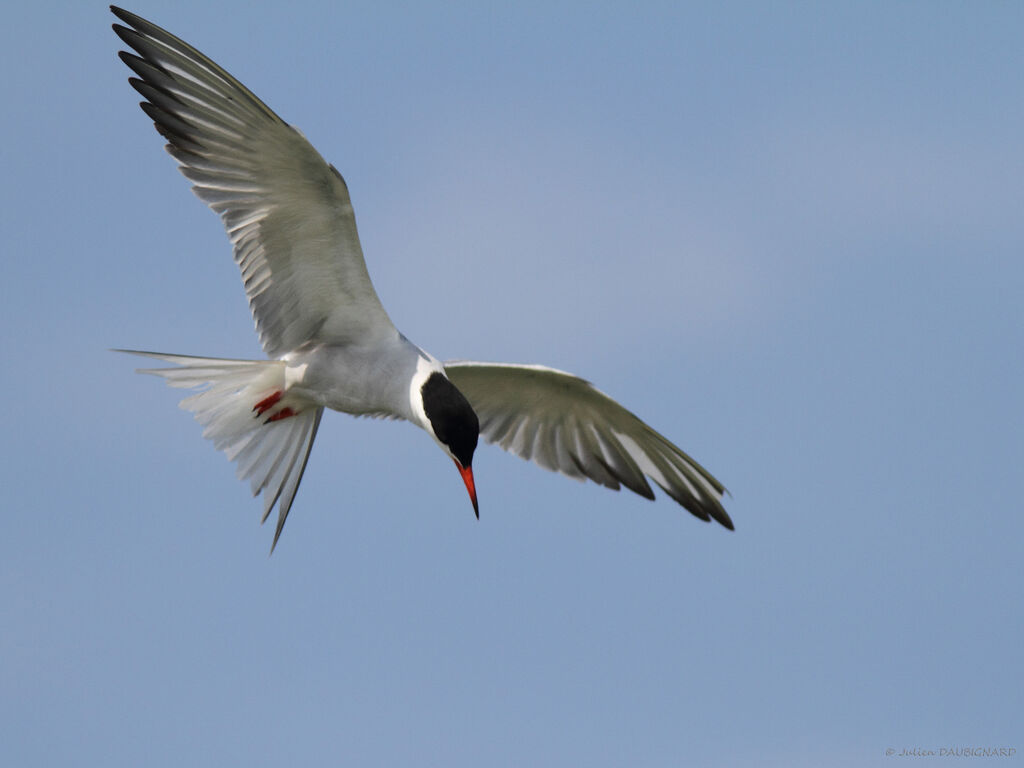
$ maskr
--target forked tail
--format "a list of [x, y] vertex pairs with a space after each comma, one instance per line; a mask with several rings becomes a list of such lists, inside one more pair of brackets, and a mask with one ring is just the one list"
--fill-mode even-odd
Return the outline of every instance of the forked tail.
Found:
[[203, 428], [203, 437], [211, 440], [218, 450], [224, 451], [230, 461], [237, 462], [237, 477], [242, 480], [249, 480], [254, 497], [263, 492], [264, 510], [261, 522], [265, 522], [276, 502], [278, 509], [278, 519], [271, 553], [275, 548], [301, 480], [323, 411], [323, 407], [288, 400], [285, 383], [285, 362], [276, 360], [255, 361], [197, 357], [125, 350], [116, 350], [174, 364], [179, 367], [141, 369], [137, 372], [162, 376], [171, 387], [200, 388], [199, 392], [183, 399], [179, 407], [192, 412]]

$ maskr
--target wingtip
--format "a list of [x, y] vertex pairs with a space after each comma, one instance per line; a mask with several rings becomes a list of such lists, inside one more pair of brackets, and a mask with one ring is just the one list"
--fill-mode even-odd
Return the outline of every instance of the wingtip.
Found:
[[734, 531], [735, 527], [733, 522], [728, 514], [720, 504], [716, 504], [713, 508], [709, 510], [711, 517], [729, 531]]
[[134, 14], [119, 7], [111, 4], [108, 7], [111, 13], [121, 21], [134, 26], [134, 19], [140, 18]]
[[281, 535], [287, 516], [288, 510], [286, 509], [282, 515], [279, 509], [279, 516], [272, 545], [268, 557], [273, 555]]

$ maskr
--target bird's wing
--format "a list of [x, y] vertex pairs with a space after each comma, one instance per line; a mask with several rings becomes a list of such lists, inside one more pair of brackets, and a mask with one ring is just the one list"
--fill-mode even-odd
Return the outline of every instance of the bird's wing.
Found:
[[453, 361], [444, 363], [448, 377], [465, 396], [479, 417], [481, 433], [485, 440], [541, 466], [580, 479], [587, 478], [616, 490], [622, 485], [647, 498], [655, 498], [645, 476], [650, 478], [690, 513], [706, 521], [712, 518], [731, 530], [734, 526], [720, 503], [725, 488], [697, 462], [626, 409], [587, 382], [571, 374], [542, 366]]
[[147, 100], [140, 105], [168, 142], [167, 147], [200, 198], [221, 216], [232, 242], [262, 346], [269, 357], [279, 357], [306, 342], [367, 340], [394, 329], [370, 281], [362, 253], [349, 194], [343, 178], [297, 130], [287, 124], [231, 75], [190, 45], [138, 16], [112, 7], [113, 14], [134, 29], [115, 24], [114, 30], [138, 55], [122, 51], [119, 57], [138, 75], [129, 82]]

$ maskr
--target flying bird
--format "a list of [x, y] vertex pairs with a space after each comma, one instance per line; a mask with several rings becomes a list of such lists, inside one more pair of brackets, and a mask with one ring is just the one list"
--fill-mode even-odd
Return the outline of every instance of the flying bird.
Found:
[[113, 24], [114, 31], [135, 53], [120, 51], [120, 59], [136, 74], [128, 80], [145, 100], [141, 103], [196, 195], [221, 217], [232, 245], [266, 360], [219, 359], [126, 350], [174, 366], [140, 370], [163, 377], [170, 386], [199, 390], [180, 403], [204, 426], [203, 435], [237, 464], [238, 478], [249, 481], [254, 495], [263, 494], [263, 523], [276, 505], [278, 514], [272, 553], [291, 509], [325, 408], [359, 416], [404, 419], [422, 428], [455, 464], [479, 518], [472, 463], [479, 436], [545, 468], [617, 490], [622, 486], [653, 500], [649, 478], [695, 517], [734, 528], [721, 502], [725, 488], [697, 462], [626, 409], [576, 375], [538, 365], [438, 360], [396, 330], [372, 285], [362, 253], [345, 179], [307, 140], [225, 70], [184, 41], [136, 15], [112, 6], [112, 13], [127, 26]]

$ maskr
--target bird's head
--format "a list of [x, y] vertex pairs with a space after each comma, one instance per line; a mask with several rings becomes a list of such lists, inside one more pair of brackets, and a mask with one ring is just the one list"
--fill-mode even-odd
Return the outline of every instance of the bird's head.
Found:
[[454, 461], [469, 494], [475, 513], [479, 519], [479, 512], [472, 467], [472, 461], [479, 437], [479, 419], [464, 396], [449, 380], [441, 370], [432, 370], [416, 378], [423, 380], [417, 393], [422, 407], [423, 426]]

